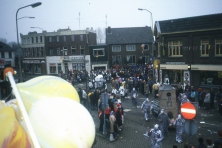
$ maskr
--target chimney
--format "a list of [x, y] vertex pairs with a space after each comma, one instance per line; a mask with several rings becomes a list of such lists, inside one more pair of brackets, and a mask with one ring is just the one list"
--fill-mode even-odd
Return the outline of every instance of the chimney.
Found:
[[112, 27], [108, 26], [107, 33], [110, 34], [111, 34], [111, 28]]

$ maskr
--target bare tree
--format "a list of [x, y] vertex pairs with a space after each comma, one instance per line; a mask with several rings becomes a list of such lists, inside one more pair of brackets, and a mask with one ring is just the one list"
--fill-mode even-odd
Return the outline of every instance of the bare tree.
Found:
[[99, 26], [97, 29], [97, 43], [102, 43], [102, 42], [104, 39], [104, 34], [101, 28]]
[[6, 44], [7, 43], [7, 39], [3, 38], [0, 38], [0, 42], [2, 42]]

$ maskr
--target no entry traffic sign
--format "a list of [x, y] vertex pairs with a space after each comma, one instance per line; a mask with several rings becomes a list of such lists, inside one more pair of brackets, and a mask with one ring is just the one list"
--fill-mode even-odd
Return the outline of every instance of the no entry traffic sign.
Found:
[[185, 119], [191, 119], [189, 120], [193, 119], [196, 115], [196, 109], [194, 105], [188, 102], [184, 103], [181, 107], [181, 113]]

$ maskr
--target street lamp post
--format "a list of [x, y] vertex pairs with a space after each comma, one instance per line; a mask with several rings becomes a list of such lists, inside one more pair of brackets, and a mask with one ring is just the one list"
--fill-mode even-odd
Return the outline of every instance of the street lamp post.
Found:
[[34, 19], [36, 17], [23, 16], [25, 17], [18, 18], [17, 20], [25, 18]]
[[152, 30], [153, 28], [153, 19], [152, 14], [149, 10], [140, 8], [137, 9], [142, 11], [145, 10], [151, 14], [152, 26]]
[[43, 30], [41, 31], [45, 31], [41, 28], [39, 27], [29, 27], [32, 28], [37, 28]]
[[[34, 8], [42, 4], [41, 2], [36, 2], [38, 3], [35, 3], [21, 7], [17, 10], [16, 14], [16, 25], [17, 39], [17, 43], [19, 48], [21, 48], [19, 43], [18, 28], [18, 22], [17, 21], [18, 21], [17, 17], [19, 10], [20, 10], [27, 7], [32, 6], [30, 7]], [[21, 56], [19, 53], [19, 76], [20, 82], [24, 81], [22, 80], [22, 76], [21, 61]]]
[[[152, 29], [154, 32], [153, 25], [153, 19], [152, 12], [146, 9], [139, 8], [137, 9], [142, 11], [145, 10], [150, 13], [151, 17], [152, 22], [151, 20], [152, 24], [151, 27], [152, 25]], [[154, 52], [153, 48], [154, 48], [152, 44], [152, 61], [154, 61]], [[153, 79], [154, 77], [154, 67], [153, 69]]]

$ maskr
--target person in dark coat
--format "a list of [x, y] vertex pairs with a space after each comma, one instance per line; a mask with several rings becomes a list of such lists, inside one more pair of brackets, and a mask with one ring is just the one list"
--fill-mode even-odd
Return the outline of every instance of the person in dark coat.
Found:
[[122, 119], [121, 106], [118, 106], [118, 110], [117, 110], [115, 115], [116, 119], [116, 122], [119, 128], [120, 127], [122, 126]]
[[170, 122], [168, 115], [164, 112], [164, 109], [161, 109], [161, 111], [159, 115], [158, 116], [159, 124], [159, 128], [164, 136], [168, 136], [168, 129]]

